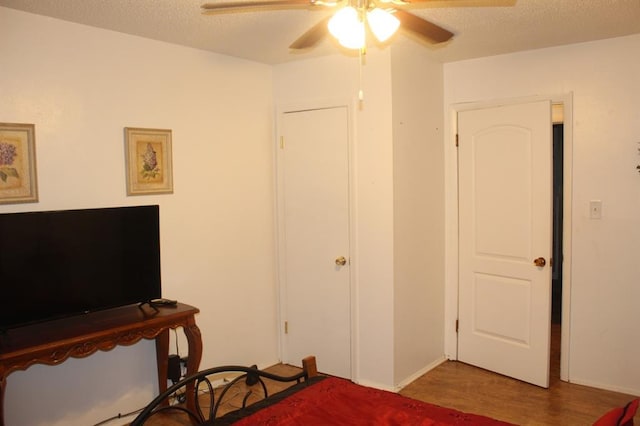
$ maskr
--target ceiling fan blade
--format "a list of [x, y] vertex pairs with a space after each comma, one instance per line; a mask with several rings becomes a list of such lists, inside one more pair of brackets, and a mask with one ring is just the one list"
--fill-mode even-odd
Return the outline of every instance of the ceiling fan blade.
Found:
[[293, 42], [289, 47], [291, 49], [303, 49], [311, 47], [318, 43], [326, 34], [328, 30], [327, 27], [328, 22], [331, 17], [331, 15], [325, 18], [305, 32], [305, 33]]
[[410, 13], [399, 9], [394, 12], [394, 16], [400, 20], [402, 29], [410, 31], [432, 43], [439, 43], [447, 41], [453, 37], [453, 33], [439, 26]]
[[203, 14], [211, 14], [225, 12], [230, 12], [247, 11], [259, 9], [275, 9], [298, 8], [303, 8], [313, 6], [315, 2], [311, 0], [255, 0], [253, 1], [233, 1], [210, 3], [203, 4], [201, 7]]

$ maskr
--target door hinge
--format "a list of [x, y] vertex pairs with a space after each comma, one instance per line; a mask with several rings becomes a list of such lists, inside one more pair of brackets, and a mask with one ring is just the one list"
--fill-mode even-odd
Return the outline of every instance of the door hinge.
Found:
[[458, 147], [459, 145], [459, 136], [460, 135], [456, 134], [455, 139], [455, 146]]
[[284, 138], [282, 135], [280, 138], [280, 149], [284, 149]]
[[460, 320], [456, 319], [455, 324], [455, 332], [458, 333], [459, 327], [459, 321]]
[[284, 333], [287, 334], [288, 334], [288, 321], [285, 321], [284, 324]]

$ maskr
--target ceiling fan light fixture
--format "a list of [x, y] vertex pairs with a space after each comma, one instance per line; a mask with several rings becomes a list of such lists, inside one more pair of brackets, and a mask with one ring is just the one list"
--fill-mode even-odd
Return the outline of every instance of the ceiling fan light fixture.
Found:
[[351, 6], [346, 6], [335, 13], [328, 22], [328, 30], [339, 42], [343, 46], [350, 49], [359, 49], [365, 46], [365, 30], [364, 23], [360, 18], [357, 10]]
[[347, 34], [358, 21], [358, 12], [351, 6], [347, 6], [338, 10], [331, 18], [328, 23], [328, 30], [337, 40]]
[[364, 22], [359, 21], [350, 29], [348, 33], [344, 34], [342, 37], [338, 38], [338, 42], [344, 47], [350, 49], [361, 49], [365, 47], [365, 27]]
[[367, 12], [367, 19], [369, 27], [374, 35], [380, 42], [384, 42], [390, 38], [398, 29], [400, 25], [400, 21], [393, 14], [386, 10], [375, 8]]

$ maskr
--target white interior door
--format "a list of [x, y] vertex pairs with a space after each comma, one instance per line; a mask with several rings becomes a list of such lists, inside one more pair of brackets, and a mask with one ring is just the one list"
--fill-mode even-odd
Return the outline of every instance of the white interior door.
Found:
[[281, 309], [283, 320], [283, 361], [297, 366], [305, 355], [317, 356], [319, 369], [323, 372], [351, 379], [351, 319], [349, 243], [349, 160], [348, 111], [346, 106], [284, 113], [281, 117], [281, 139], [278, 157], [280, 180], [280, 275], [282, 288]]
[[459, 299], [458, 360], [544, 387], [549, 385], [549, 354], [551, 297], [552, 201], [552, 140], [551, 105], [548, 100], [460, 112], [458, 116], [459, 160]]

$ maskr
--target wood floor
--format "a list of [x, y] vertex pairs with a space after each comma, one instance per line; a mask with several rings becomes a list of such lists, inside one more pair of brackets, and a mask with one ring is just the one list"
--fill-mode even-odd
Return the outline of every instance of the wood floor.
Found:
[[[545, 389], [462, 363], [454, 361], [447, 361], [430, 371], [401, 390], [400, 394], [415, 399], [465, 412], [483, 415], [519, 425], [580, 426], [592, 425], [602, 414], [615, 407], [623, 406], [635, 397], [633, 396], [559, 381], [559, 334], [555, 333], [552, 341], [551, 378], [550, 389]], [[276, 374], [286, 375], [295, 374], [299, 368], [280, 364], [266, 369]], [[160, 418], [151, 424], [162, 426], [184, 425], [189, 422]], [[282, 389], [282, 385], [272, 383], [268, 385], [271, 393]], [[640, 425], [640, 414], [635, 417], [636, 424]], [[230, 405], [229, 409], [237, 408]]]
[[[545, 389], [456, 361], [447, 361], [416, 380], [401, 390], [399, 394], [434, 404], [466, 412], [483, 415], [520, 425], [553, 426], [591, 426], [602, 414], [615, 407], [625, 405], [636, 396], [592, 388], [560, 381], [560, 325], [552, 325], [550, 370], [550, 389]], [[280, 366], [279, 374], [291, 373], [287, 366]], [[640, 413], [634, 419], [636, 424], [640, 425]]]
[[[548, 425], [579, 426], [590, 425], [599, 417], [611, 408], [624, 405], [631, 400], [633, 396], [553, 380], [549, 389], [544, 389], [455, 361], [447, 361], [405, 387], [400, 393], [406, 396], [466, 412], [478, 414], [521, 425]], [[640, 416], [635, 417], [636, 424], [640, 424]]]
[[[579, 426], [590, 425], [604, 413], [617, 406], [623, 406], [635, 397], [634, 396], [567, 383], [559, 380], [559, 328], [553, 332], [552, 343], [552, 354], [550, 374], [550, 389], [545, 389], [503, 376], [456, 361], [447, 361], [424, 375], [401, 390], [400, 394], [416, 399], [466, 412], [483, 415], [520, 425], [546, 425]], [[640, 414], [633, 420], [640, 425]]]

